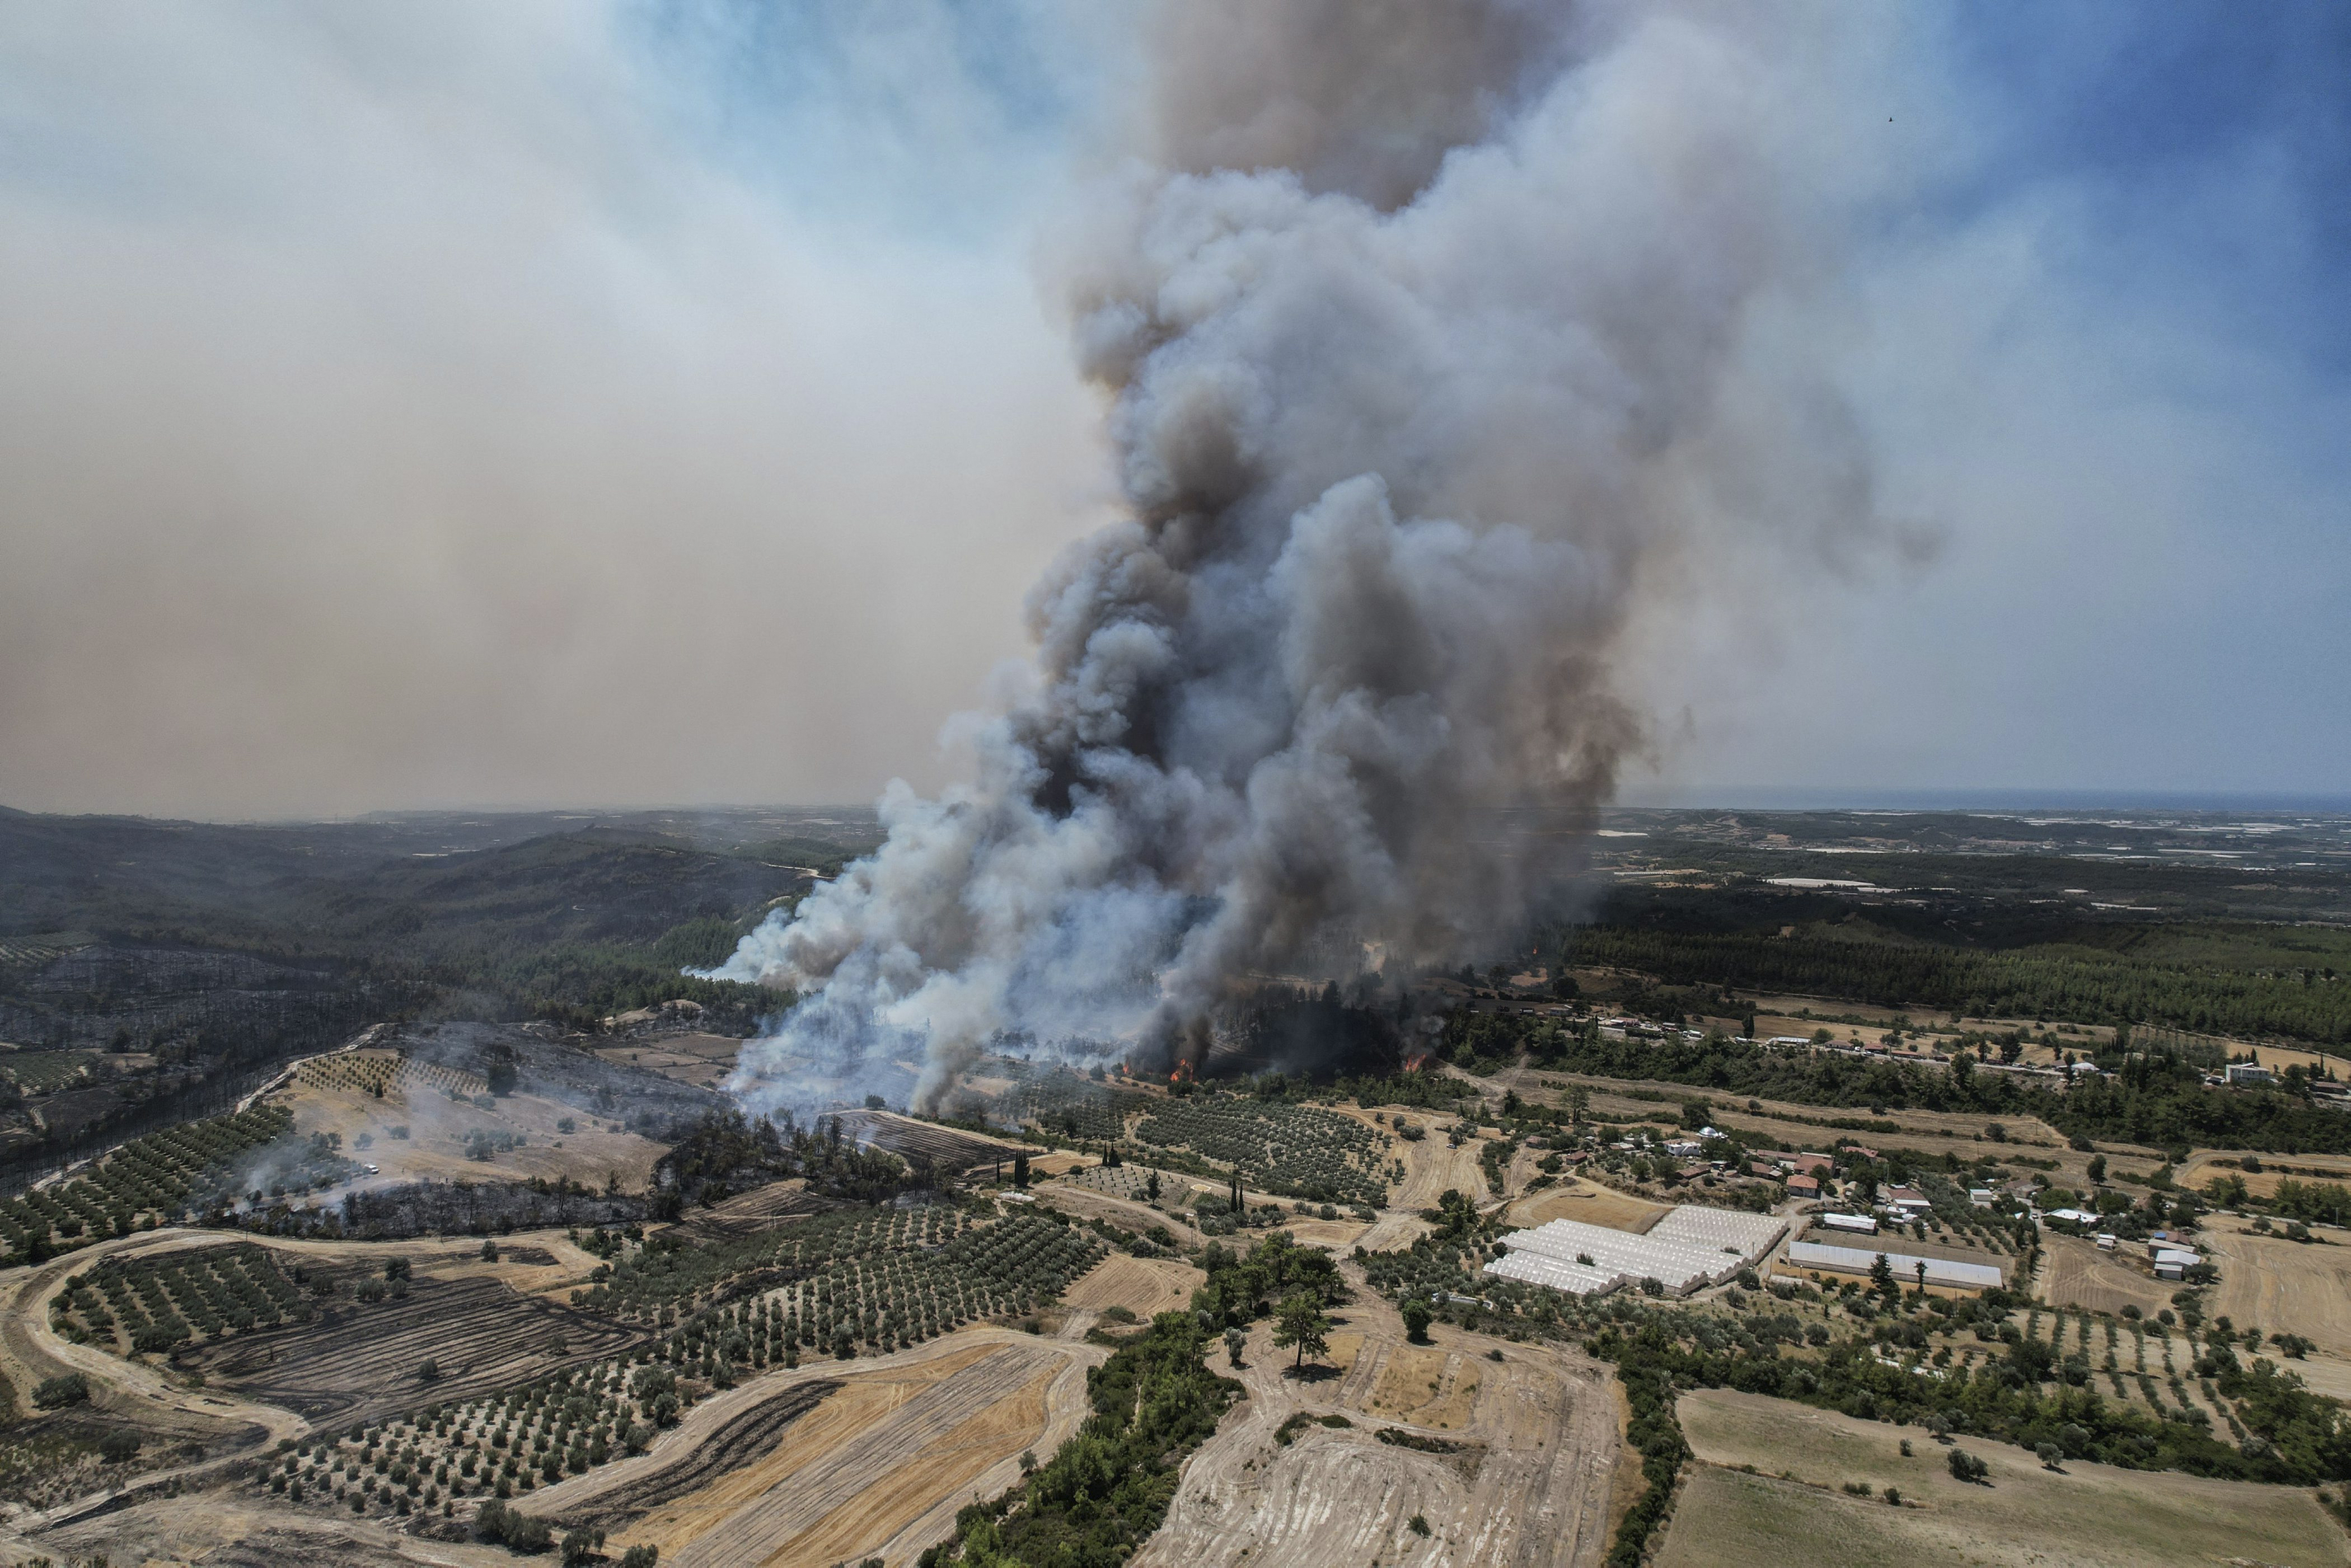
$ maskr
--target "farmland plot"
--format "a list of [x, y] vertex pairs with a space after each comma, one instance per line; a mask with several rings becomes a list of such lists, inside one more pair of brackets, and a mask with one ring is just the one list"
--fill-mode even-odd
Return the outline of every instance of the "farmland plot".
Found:
[[[1290, 1359], [1271, 1345], [1269, 1324], [1252, 1331], [1240, 1376], [1250, 1395], [1189, 1463], [1165, 1527], [1132, 1559], [1137, 1568], [1247, 1568], [1264, 1562], [1291, 1568], [1356, 1568], [1372, 1561], [1465, 1567], [1596, 1564], [1606, 1548], [1610, 1491], [1619, 1449], [1608, 1370], [1571, 1351], [1501, 1344], [1439, 1326], [1429, 1347], [1405, 1345], [1400, 1321], [1384, 1302], [1359, 1301], [1331, 1344], [1338, 1377], [1301, 1380], [1286, 1376]], [[1425, 1538], [1410, 1527], [1416, 1514], [1430, 1528]], [[1489, 1347], [1502, 1348], [1504, 1362], [1488, 1359]]]
[[[1955, 1481], [1937, 1444], [1912, 1437], [1914, 1454], [1903, 1456], [1895, 1428], [1783, 1401], [1726, 1390], [1700, 1390], [1679, 1398], [1680, 1422], [1698, 1459], [1657, 1556], [1661, 1568], [1710, 1568], [1792, 1559], [1825, 1567], [1863, 1563], [2116, 1568], [2247, 1561], [2327, 1565], [2351, 1563], [2344, 1534], [2305, 1490], [2067, 1461], [2062, 1473], [2047, 1469], [2026, 1449], [1966, 1438], [1959, 1445], [1991, 1467], [1988, 1486]], [[1890, 1508], [1882, 1498], [1889, 1484], [1900, 1492], [1904, 1505]], [[1848, 1496], [1844, 1486], [1866, 1482], [1874, 1495]]]
[[1033, 1126], [1052, 1136], [1103, 1143], [1123, 1139], [1130, 1116], [1153, 1103], [1140, 1094], [1114, 1089], [1064, 1067], [1055, 1066], [1023, 1075], [1000, 1096], [999, 1105], [1018, 1123]]
[[2040, 1276], [2038, 1294], [2054, 1305], [2080, 1308], [2097, 1313], [2116, 1314], [2126, 1305], [2135, 1305], [2147, 1317], [2168, 1305], [2178, 1285], [2158, 1281], [2112, 1254], [2099, 1251], [2092, 1241], [2052, 1233], [2043, 1238], [2046, 1259]]
[[1200, 1093], [1155, 1102], [1150, 1114], [1136, 1125], [1134, 1136], [1144, 1143], [1186, 1149], [1242, 1173], [1248, 1184], [1279, 1195], [1376, 1207], [1385, 1202], [1392, 1164], [1388, 1136], [1354, 1118], [1315, 1107], [1224, 1095]]
[[[335, 1309], [307, 1326], [223, 1341], [183, 1354], [182, 1363], [253, 1399], [283, 1406], [319, 1420], [362, 1421], [421, 1403], [503, 1387], [558, 1367], [611, 1355], [642, 1341], [643, 1334], [516, 1292], [503, 1282], [483, 1278], [446, 1281], [419, 1278], [404, 1298]], [[436, 1382], [423, 1381], [419, 1372], [429, 1360], [440, 1376]]]
[[270, 1250], [246, 1242], [132, 1258], [108, 1258], [84, 1275], [70, 1278], [52, 1306], [52, 1328], [120, 1354], [172, 1349], [197, 1334], [211, 1341], [308, 1321], [315, 1309]]
[[2302, 1244], [2275, 1236], [2261, 1236], [2225, 1222], [2214, 1222], [2202, 1234], [2221, 1276], [2208, 1306], [2211, 1314], [2229, 1315], [2238, 1327], [2257, 1326], [2268, 1334], [2297, 1333], [2335, 1356], [2351, 1357], [2351, 1245], [2340, 1232], [2319, 1232], [2328, 1240]]
[[1185, 1308], [1207, 1276], [1194, 1265], [1174, 1259], [1144, 1259], [1115, 1254], [1063, 1293], [1064, 1304], [1075, 1308], [1100, 1311], [1116, 1306], [1146, 1320], [1160, 1312]]
[[128, 1235], [133, 1226], [154, 1217], [179, 1214], [193, 1201], [199, 1190], [256, 1148], [283, 1135], [292, 1118], [278, 1106], [259, 1106], [243, 1113], [185, 1124], [127, 1143], [91, 1171], [50, 1188], [0, 1199], [0, 1240], [21, 1259], [31, 1243], [46, 1248], [69, 1247], [104, 1235]]
[[942, 1172], [957, 1172], [1000, 1160], [1008, 1163], [1014, 1154], [1027, 1151], [1022, 1146], [881, 1111], [850, 1110], [839, 1114], [845, 1136], [908, 1158], [927, 1158]]

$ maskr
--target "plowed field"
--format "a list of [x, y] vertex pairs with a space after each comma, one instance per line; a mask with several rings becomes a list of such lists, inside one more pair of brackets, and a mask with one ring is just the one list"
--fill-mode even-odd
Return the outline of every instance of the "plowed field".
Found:
[[[477, 1277], [459, 1280], [416, 1279], [405, 1299], [336, 1308], [331, 1315], [298, 1328], [238, 1337], [184, 1355], [181, 1362], [247, 1398], [288, 1407], [314, 1419], [362, 1423], [415, 1404], [473, 1397], [564, 1366], [615, 1354], [647, 1336], [517, 1292], [499, 1281]], [[425, 1361], [434, 1362], [442, 1376], [427, 1385], [417, 1376]]]
[[1106, 1354], [1097, 1347], [978, 1329], [878, 1360], [776, 1373], [708, 1402], [647, 1454], [537, 1494], [534, 1509], [570, 1521], [603, 1522], [612, 1532], [610, 1553], [641, 1543], [658, 1546], [665, 1568], [823, 1568], [875, 1555], [901, 1563], [947, 1532], [957, 1507], [1010, 1484], [1024, 1449], [1045, 1455], [1074, 1430], [1084, 1411], [1084, 1372]]

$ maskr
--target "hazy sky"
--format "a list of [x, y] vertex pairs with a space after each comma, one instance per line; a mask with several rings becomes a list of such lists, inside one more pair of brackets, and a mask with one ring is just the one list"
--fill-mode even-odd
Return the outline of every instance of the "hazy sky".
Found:
[[[1143, 12], [1083, 3], [397, 5], [27, 4], [0, 9], [0, 805], [245, 817], [443, 805], [867, 799], [893, 774], [932, 784], [955, 765], [937, 735], [1021, 649], [1021, 596], [1059, 547], [1111, 514], [1115, 492], [1056, 285], [1063, 239], [1127, 141]], [[2351, 7], [2315, 4], [1913, 7], [1892, 52], [1823, 50], [1817, 90], [1888, 126], [1850, 151], [1898, 194], [1846, 239], [1802, 344], [1857, 409], [1882, 512], [1906, 520], [1905, 544], [1829, 566], [1729, 539], [1645, 616], [1619, 675], [1656, 724], [1649, 789], [2047, 787], [2344, 792], [2351, 772]]]

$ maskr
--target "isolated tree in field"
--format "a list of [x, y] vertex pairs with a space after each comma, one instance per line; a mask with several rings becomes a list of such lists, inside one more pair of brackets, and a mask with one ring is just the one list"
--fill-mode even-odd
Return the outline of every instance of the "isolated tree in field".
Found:
[[1434, 1315], [1426, 1302], [1415, 1297], [1403, 1303], [1400, 1311], [1408, 1339], [1415, 1343], [1426, 1343], [1428, 1329]]
[[490, 1094], [495, 1096], [509, 1096], [515, 1092], [517, 1083], [517, 1069], [510, 1059], [501, 1057], [493, 1059], [486, 1064], [485, 1078]]
[[1331, 1324], [1315, 1297], [1301, 1292], [1285, 1299], [1279, 1311], [1274, 1343], [1278, 1347], [1297, 1346], [1298, 1355], [1294, 1365], [1301, 1367], [1304, 1355], [1311, 1353], [1320, 1357], [1327, 1351], [1327, 1335]]
[[1018, 1189], [1025, 1189], [1029, 1185], [1030, 1174], [1029, 1156], [1024, 1153], [1013, 1156], [1013, 1185]]
[[1242, 1366], [1242, 1355], [1247, 1341], [1246, 1334], [1238, 1328], [1229, 1328], [1224, 1334], [1224, 1343], [1228, 1352], [1229, 1365], [1237, 1369]]
[[1148, 1198], [1152, 1202], [1155, 1202], [1160, 1199], [1162, 1189], [1160, 1174], [1155, 1169], [1149, 1172], [1144, 1188]]

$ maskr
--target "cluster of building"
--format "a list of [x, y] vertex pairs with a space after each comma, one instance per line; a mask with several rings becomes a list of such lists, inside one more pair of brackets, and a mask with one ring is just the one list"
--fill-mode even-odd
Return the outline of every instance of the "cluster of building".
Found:
[[1501, 1254], [1483, 1266], [1486, 1273], [1579, 1294], [1600, 1294], [1652, 1279], [1675, 1295], [1728, 1281], [1768, 1254], [1787, 1231], [1787, 1221], [1777, 1217], [1687, 1205], [1673, 1209], [1646, 1232], [1635, 1233], [1564, 1219], [1504, 1236]]

